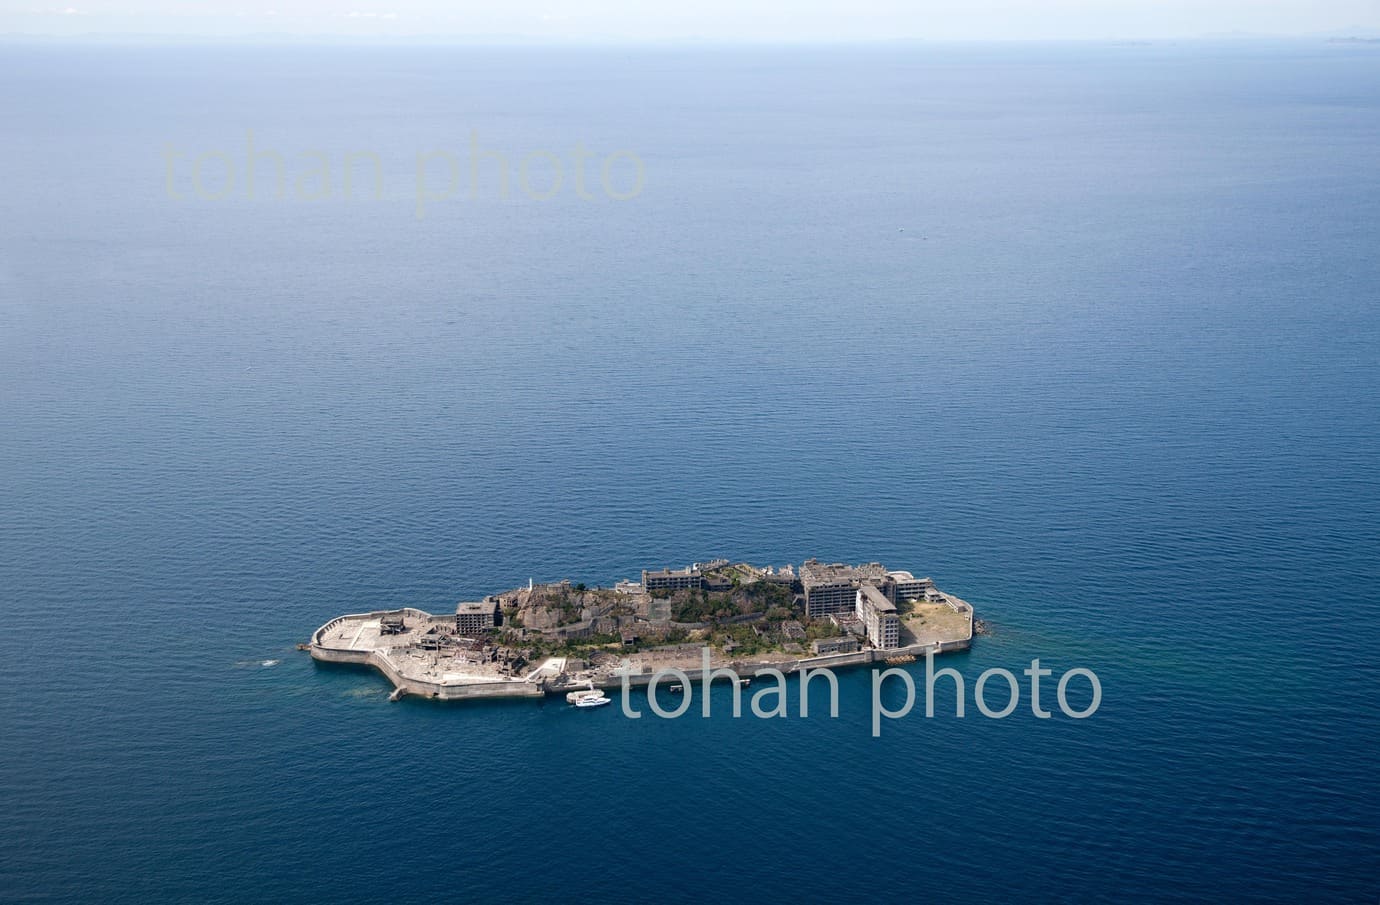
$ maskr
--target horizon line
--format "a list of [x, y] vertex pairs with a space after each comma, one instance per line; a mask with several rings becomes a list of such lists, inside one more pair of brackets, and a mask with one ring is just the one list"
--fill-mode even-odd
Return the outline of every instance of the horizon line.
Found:
[[1298, 42], [1380, 44], [1380, 28], [1357, 28], [1353, 30], [1297, 33], [1218, 32], [1177, 36], [1022, 37], [1014, 36], [956, 37], [911, 36], [839, 38], [667, 37], [581, 36], [561, 37], [518, 34], [390, 35], [357, 35], [322, 33], [281, 33], [209, 34], [193, 32], [92, 32], [73, 34], [22, 32], [0, 32], [0, 43], [102, 44], [141, 43], [146, 44], [309, 45], [413, 45], [515, 47], [670, 47], [836, 47], [926, 45], [1027, 45], [1058, 44], [1139, 46], [1180, 44]]

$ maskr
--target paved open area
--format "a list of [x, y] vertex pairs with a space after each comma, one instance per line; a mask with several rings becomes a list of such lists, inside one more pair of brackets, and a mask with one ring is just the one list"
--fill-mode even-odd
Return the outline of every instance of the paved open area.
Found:
[[[320, 632], [315, 642], [322, 647], [365, 654], [372, 653], [382, 658], [399, 673], [409, 678], [444, 685], [462, 685], [523, 680], [495, 661], [487, 649], [458, 637], [448, 619], [425, 616], [417, 610], [385, 615], [376, 613], [342, 618]], [[564, 667], [563, 661], [558, 664], [542, 664], [543, 676], [557, 675]]]
[[321, 643], [325, 646], [351, 650], [370, 651], [378, 647], [380, 633], [381, 621], [377, 616], [356, 619], [348, 618], [340, 621], [321, 635]]
[[972, 613], [970, 608], [960, 613], [946, 603], [917, 602], [912, 605], [912, 609], [902, 620], [901, 645], [941, 643], [970, 637]]

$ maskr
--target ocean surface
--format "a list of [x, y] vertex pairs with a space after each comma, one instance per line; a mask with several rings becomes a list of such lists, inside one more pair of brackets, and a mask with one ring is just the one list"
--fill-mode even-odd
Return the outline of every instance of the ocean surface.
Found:
[[[1376, 902], [1380, 894], [1380, 656], [1380, 52], [1363, 45], [1244, 44], [601, 49], [5, 46], [0, 55], [0, 570], [0, 898], [9, 901], [430, 901], [1309, 900]], [[719, 555], [762, 563], [880, 559], [972, 601], [996, 633], [942, 662], [968, 676], [968, 717], [910, 715], [870, 732], [870, 672], [842, 673], [839, 718], [732, 719], [723, 687], [713, 716], [664, 720], [525, 701], [464, 705], [386, 701], [390, 685], [371, 670], [318, 666], [293, 646], [334, 615], [405, 604], [435, 611], [534, 579], [600, 583]], [[975, 715], [971, 683], [986, 668], [1025, 669], [1034, 656], [1056, 671], [1094, 669], [1104, 694], [1092, 718]], [[259, 158], [250, 198], [246, 147], [281, 155]], [[572, 152], [590, 153], [580, 195]]]

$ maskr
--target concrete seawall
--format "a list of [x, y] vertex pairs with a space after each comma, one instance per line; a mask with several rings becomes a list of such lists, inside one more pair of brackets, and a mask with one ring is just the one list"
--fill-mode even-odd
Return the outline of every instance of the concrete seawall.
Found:
[[395, 686], [395, 692], [440, 700], [454, 700], [499, 697], [543, 697], [546, 692], [539, 684], [513, 680], [459, 684], [436, 683], [405, 676], [383, 650], [356, 650], [325, 645], [321, 642], [330, 629], [347, 620], [375, 619], [387, 615], [401, 614], [432, 622], [437, 618], [422, 611], [410, 608], [399, 609], [341, 616], [328, 622], [313, 633], [309, 649], [312, 658], [324, 662], [328, 662], [371, 666], [379, 670]]
[[[541, 698], [548, 694], [562, 694], [572, 689], [590, 687], [588, 682], [552, 682], [517, 679], [497, 679], [493, 681], [435, 682], [408, 676], [390, 657], [388, 648], [363, 650], [324, 643], [324, 639], [332, 629], [349, 620], [375, 620], [387, 615], [404, 615], [421, 621], [435, 621], [439, 618], [411, 607], [337, 617], [319, 628], [312, 635], [309, 651], [312, 658], [324, 662], [372, 666], [381, 672], [394, 686], [396, 695], [410, 695], [439, 700], [458, 700], [507, 697]], [[787, 675], [806, 669], [867, 666], [894, 658], [911, 656], [920, 659], [932, 652], [936, 654], [969, 649], [973, 637], [971, 607], [964, 604], [969, 615], [968, 637], [948, 641], [919, 644], [888, 650], [872, 649], [776, 662], [738, 660], [712, 666], [710, 670], [728, 670], [741, 677], [752, 678], [761, 670], [773, 669]], [[627, 685], [632, 688], [646, 688], [661, 669], [645, 665], [627, 674]], [[606, 689], [621, 689], [625, 678], [619, 673], [593, 680], [594, 686]], [[697, 667], [681, 669], [689, 682], [701, 682], [705, 671]], [[665, 676], [658, 685], [670, 684]]]
[[447, 684], [428, 682], [404, 676], [384, 653], [373, 651], [344, 651], [311, 646], [310, 653], [313, 659], [325, 662], [372, 666], [380, 671], [394, 686], [405, 694], [442, 700], [453, 700], [492, 697], [541, 697], [547, 694], [540, 684], [512, 680], [487, 683]]
[[[762, 670], [772, 669], [789, 676], [804, 669], [826, 668], [830, 669], [866, 666], [876, 663], [885, 663], [886, 659], [910, 655], [922, 660], [930, 651], [936, 654], [965, 650], [971, 647], [971, 636], [965, 639], [886, 650], [869, 650], [771, 663], [767, 662], [745, 663], [738, 661], [712, 666], [710, 671], [723, 670], [732, 671], [740, 677], [753, 678]], [[645, 671], [628, 674], [628, 685], [632, 688], [645, 688], [659, 669], [645, 669]], [[705, 672], [704, 668], [680, 668], [690, 682], [701, 682]], [[595, 684], [600, 688], [619, 689], [623, 685], [621, 675]], [[658, 686], [668, 685], [668, 677], [663, 676]]]

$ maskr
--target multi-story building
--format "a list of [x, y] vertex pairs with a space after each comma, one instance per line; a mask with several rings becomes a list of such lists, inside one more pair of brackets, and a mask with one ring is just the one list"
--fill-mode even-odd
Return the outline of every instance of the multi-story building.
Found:
[[474, 635], [502, 624], [502, 615], [498, 600], [494, 598], [487, 598], [482, 602], [463, 602], [458, 604], [456, 612], [456, 631], [462, 635]]
[[850, 636], [839, 637], [815, 640], [812, 644], [812, 651], [816, 656], [839, 653], [849, 653], [858, 651], [860, 646], [858, 640]]
[[912, 601], [925, 599], [927, 591], [933, 589], [934, 584], [931, 578], [915, 578], [910, 571], [892, 571], [887, 574], [894, 586], [893, 600]]
[[642, 586], [648, 592], [663, 590], [698, 589], [702, 587], [703, 581], [702, 572], [697, 568], [692, 567], [680, 570], [663, 569], [654, 571], [642, 570]]
[[831, 614], [851, 611], [855, 608], [857, 591], [865, 583], [881, 588], [884, 596], [889, 596], [893, 585], [884, 566], [876, 562], [852, 567], [841, 563], [825, 564], [811, 558], [801, 565], [800, 578], [804, 592], [807, 617], [812, 619]]
[[892, 649], [899, 646], [900, 621], [895, 604], [874, 585], [863, 583], [856, 592], [856, 613], [866, 626], [868, 638], [873, 647], [880, 649]]

